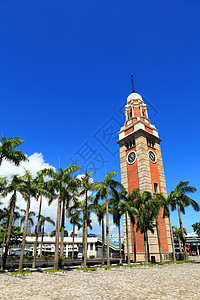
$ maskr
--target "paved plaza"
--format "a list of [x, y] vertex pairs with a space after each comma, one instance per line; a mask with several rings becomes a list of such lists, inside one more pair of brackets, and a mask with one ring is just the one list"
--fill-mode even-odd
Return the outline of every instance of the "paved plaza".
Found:
[[48, 274], [36, 272], [30, 275], [20, 276], [15, 276], [7, 274], [0, 274], [0, 299], [35, 299], [39, 300], [56, 299], [171, 299], [175, 300], [184, 299], [200, 299], [200, 263], [189, 264], [181, 264], [146, 266], [142, 266], [131, 268], [119, 268], [106, 270], [102, 269], [87, 272], [75, 270], [63, 273], [54, 273]]

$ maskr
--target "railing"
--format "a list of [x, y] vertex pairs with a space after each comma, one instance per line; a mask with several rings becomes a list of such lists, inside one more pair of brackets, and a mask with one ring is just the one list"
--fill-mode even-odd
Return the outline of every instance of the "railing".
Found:
[[[114, 249], [115, 250], [119, 250], [119, 245], [116, 244], [109, 240], [109, 243], [110, 247]], [[97, 236], [98, 239], [101, 243], [102, 241], [102, 236], [98, 235]], [[105, 237], [104, 244], [107, 245], [107, 240]]]

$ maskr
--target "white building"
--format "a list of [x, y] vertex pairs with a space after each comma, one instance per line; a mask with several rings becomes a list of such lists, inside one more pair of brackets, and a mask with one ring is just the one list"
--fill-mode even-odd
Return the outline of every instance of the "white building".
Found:
[[[102, 246], [101, 237], [88, 237], [87, 240], [87, 256], [88, 258], [95, 257], [93, 258], [101, 257], [102, 253]], [[43, 247], [42, 251], [46, 253], [51, 254], [53, 255], [55, 251], [55, 237], [49, 237], [45, 236], [43, 239]], [[72, 255], [73, 240], [72, 237], [64, 237], [64, 245], [63, 254], [67, 257], [71, 257]], [[82, 253], [82, 237], [75, 237], [74, 240], [74, 246], [75, 258], [78, 253]], [[35, 241], [35, 237], [27, 236], [26, 239], [26, 249], [33, 251], [33, 246]], [[111, 242], [110, 241], [110, 246], [111, 258], [114, 254], [119, 252], [119, 247], [118, 245]], [[40, 249], [41, 237], [39, 237], [38, 240], [38, 254], [40, 253]], [[105, 249], [106, 251], [106, 246]]]

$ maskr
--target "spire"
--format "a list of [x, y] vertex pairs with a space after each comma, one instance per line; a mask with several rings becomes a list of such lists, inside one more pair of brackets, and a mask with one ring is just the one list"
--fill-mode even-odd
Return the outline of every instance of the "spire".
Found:
[[134, 82], [133, 75], [131, 75], [131, 81], [132, 89], [132, 93], [135, 93], [135, 86]]

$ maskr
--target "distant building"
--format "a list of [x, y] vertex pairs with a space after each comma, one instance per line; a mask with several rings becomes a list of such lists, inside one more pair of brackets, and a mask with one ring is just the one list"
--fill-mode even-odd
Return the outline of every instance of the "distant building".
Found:
[[[42, 229], [40, 224], [39, 227], [38, 233], [41, 234], [42, 233]], [[35, 234], [37, 231], [37, 225], [35, 225]]]
[[27, 234], [30, 233], [31, 233], [31, 224], [30, 220], [28, 220], [27, 229]]
[[[200, 237], [198, 237], [198, 235], [194, 233], [189, 233], [185, 236], [186, 240], [186, 248], [189, 255], [200, 255]], [[183, 246], [183, 242], [181, 240], [181, 249], [180, 249], [178, 240], [174, 235], [174, 239], [175, 251], [178, 252], [183, 252], [184, 250]]]
[[17, 219], [13, 219], [13, 225], [16, 226], [20, 226], [21, 228], [21, 217], [18, 211], [17, 214], [18, 218]]

